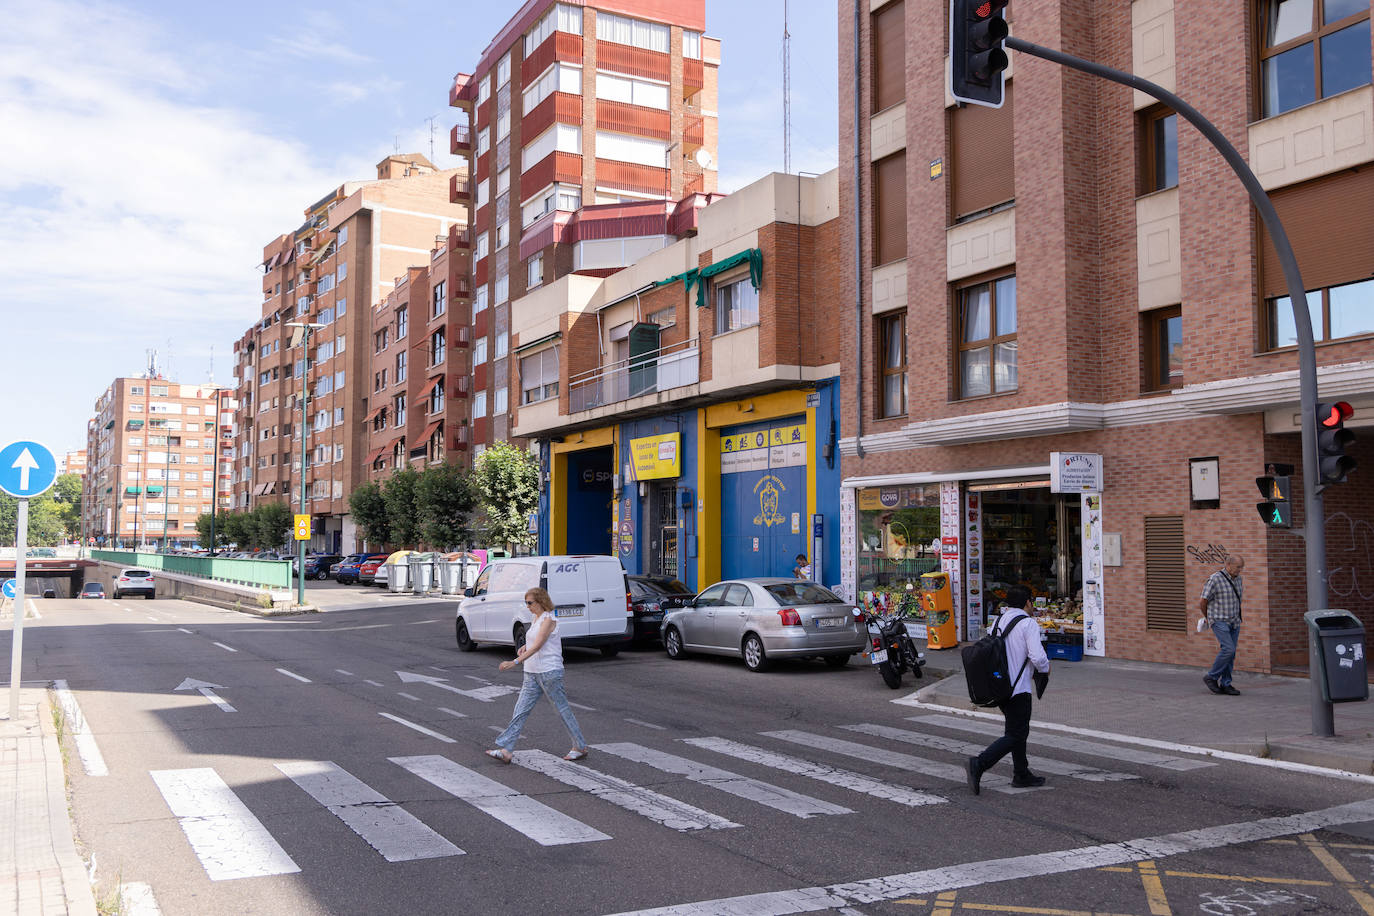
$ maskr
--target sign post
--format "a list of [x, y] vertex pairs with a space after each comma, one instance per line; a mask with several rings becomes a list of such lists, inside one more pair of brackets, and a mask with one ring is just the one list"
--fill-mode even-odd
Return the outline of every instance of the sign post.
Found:
[[56, 478], [56, 462], [51, 450], [35, 442], [19, 441], [0, 449], [0, 490], [17, 498], [16, 571], [13, 582], [14, 594], [14, 619], [11, 655], [11, 682], [9, 716], [11, 722], [17, 721], [19, 709], [19, 691], [21, 675], [23, 624], [25, 609], [25, 593], [28, 509], [29, 498], [41, 494], [52, 486]]

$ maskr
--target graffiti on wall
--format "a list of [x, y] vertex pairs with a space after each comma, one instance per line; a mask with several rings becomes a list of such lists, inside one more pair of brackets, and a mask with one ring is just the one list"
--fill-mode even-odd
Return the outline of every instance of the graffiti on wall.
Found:
[[[1343, 598], [1355, 596], [1364, 601], [1374, 601], [1374, 526], [1369, 521], [1353, 518], [1346, 512], [1335, 512], [1327, 518], [1328, 568], [1328, 585], [1332, 593]], [[1344, 549], [1333, 548], [1332, 544], [1349, 544]]]
[[1231, 556], [1224, 545], [1210, 543], [1202, 547], [1194, 545], [1188, 545], [1186, 549], [1195, 562], [1208, 565], [1221, 565]]

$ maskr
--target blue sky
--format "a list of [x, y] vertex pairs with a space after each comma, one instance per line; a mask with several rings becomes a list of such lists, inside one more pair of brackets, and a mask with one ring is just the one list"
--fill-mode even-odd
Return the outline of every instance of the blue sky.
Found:
[[[344, 180], [373, 177], [375, 162], [396, 149], [429, 153], [431, 115], [438, 165], [447, 166], [448, 90], [454, 72], [468, 69], [520, 3], [335, 2], [330, 4], [141, 2], [124, 4], [44, 0], [9, 18], [0, 34], [0, 271], [0, 315], [8, 332], [0, 338], [0, 440], [37, 439], [59, 453], [85, 446], [85, 426], [95, 401], [114, 377], [140, 374], [153, 348], [167, 377], [184, 383], [230, 382], [232, 343], [260, 313], [260, 252], [264, 243], [299, 224], [303, 208]], [[781, 58], [784, 0], [707, 1], [707, 34], [722, 39], [719, 164], [722, 190], [734, 190], [782, 166]], [[791, 0], [793, 170], [824, 172], [836, 166], [837, 90], [836, 4], [815, 0]]]

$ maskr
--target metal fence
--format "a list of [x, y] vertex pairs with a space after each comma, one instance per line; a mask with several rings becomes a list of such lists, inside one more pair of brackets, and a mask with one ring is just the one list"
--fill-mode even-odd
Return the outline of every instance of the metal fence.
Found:
[[648, 353], [626, 359], [573, 376], [569, 380], [570, 412], [575, 413], [649, 394], [694, 384], [699, 381], [699, 348], [690, 342], [679, 342]]
[[91, 550], [90, 558], [129, 567], [136, 567], [205, 579], [270, 588], [289, 589], [292, 584], [291, 562], [287, 561], [215, 558], [112, 550]]

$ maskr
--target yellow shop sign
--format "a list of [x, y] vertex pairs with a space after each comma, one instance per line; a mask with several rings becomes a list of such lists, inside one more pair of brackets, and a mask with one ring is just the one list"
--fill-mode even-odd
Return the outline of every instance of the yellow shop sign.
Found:
[[630, 444], [631, 459], [635, 480], [674, 478], [681, 475], [680, 455], [681, 433], [674, 433], [631, 439]]

